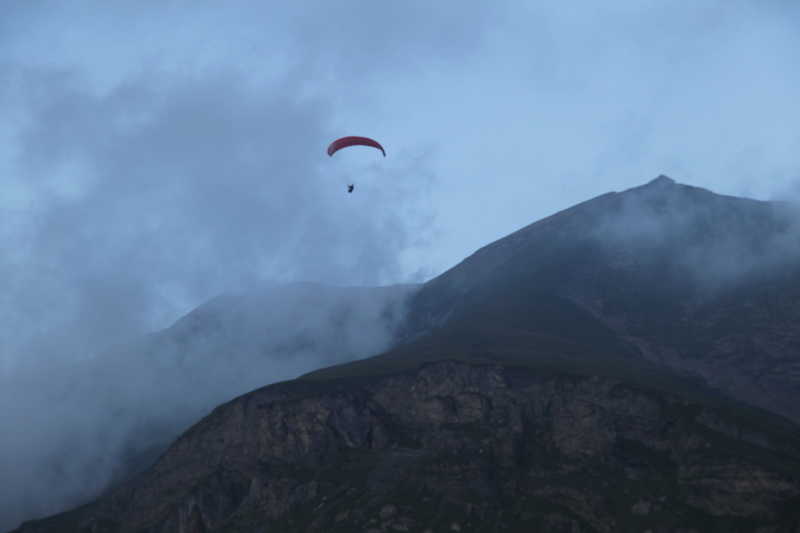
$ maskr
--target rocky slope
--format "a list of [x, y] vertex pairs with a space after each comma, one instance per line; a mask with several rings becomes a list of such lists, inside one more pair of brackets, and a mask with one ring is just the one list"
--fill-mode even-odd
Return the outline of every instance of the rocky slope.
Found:
[[743, 417], [742, 411], [708, 408], [675, 397], [610, 379], [538, 373], [529, 369], [442, 361], [378, 379], [319, 381], [300, 380], [266, 387], [221, 406], [177, 440], [152, 469], [95, 503], [46, 520], [26, 524], [18, 533], [67, 532], [232, 532], [549, 531], [582, 532], [640, 531], [663, 532], [800, 531], [800, 435], [796, 426], [771, 416]]

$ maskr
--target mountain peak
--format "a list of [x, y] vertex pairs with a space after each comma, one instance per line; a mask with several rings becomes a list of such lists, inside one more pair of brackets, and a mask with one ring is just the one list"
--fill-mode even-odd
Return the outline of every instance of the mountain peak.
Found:
[[646, 186], [650, 187], [655, 186], [662, 186], [673, 185], [677, 182], [665, 175], [661, 174], [646, 184]]

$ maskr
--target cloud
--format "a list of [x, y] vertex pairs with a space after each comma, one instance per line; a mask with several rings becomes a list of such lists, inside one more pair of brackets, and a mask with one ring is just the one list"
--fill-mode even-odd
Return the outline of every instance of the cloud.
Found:
[[[237, 340], [229, 325], [219, 336], [199, 337], [192, 346], [142, 344], [136, 337], [165, 326], [196, 305], [223, 292], [251, 290], [268, 282], [316, 281], [336, 285], [376, 285], [409, 279], [402, 255], [422, 239], [431, 214], [424, 198], [433, 178], [428, 159], [399, 151], [380, 161], [361, 151], [331, 161], [323, 150], [335, 134], [331, 101], [303, 90], [303, 77], [292, 71], [267, 81], [250, 79], [241, 69], [225, 66], [184, 74], [144, 69], [111, 86], [99, 85], [79, 69], [4, 64], [3, 117], [10, 117], [4, 132], [0, 243], [0, 274], [6, 282], [0, 304], [3, 379], [0, 423], [12, 432], [0, 446], [7, 489], [1, 497], [0, 528], [73, 505], [97, 494], [147, 451], [218, 403], [253, 388], [317, 368], [322, 364], [369, 355], [386, 347], [392, 331], [382, 315], [386, 302], [369, 300], [342, 309], [330, 303], [300, 314], [292, 297], [271, 301], [259, 327], [236, 332], [251, 337]], [[345, 184], [355, 181], [358, 194], [347, 195]], [[275, 325], [280, 316], [294, 316], [294, 322]]]
[[[238, 72], [225, 70], [190, 79], [166, 80], [157, 77], [133, 79], [106, 94], [94, 95], [77, 75], [67, 72], [20, 72], [28, 110], [17, 138], [18, 148], [10, 187], [29, 202], [26, 209], [16, 211], [15, 230], [4, 232], [3, 248], [13, 251], [13, 258], [0, 261], [5, 279], [15, 279], [9, 298], [25, 323], [49, 323], [51, 330], [78, 330], [81, 341], [93, 345], [113, 342], [126, 332], [147, 330], [164, 323], [165, 311], [174, 314], [229, 288], [267, 279], [323, 281], [336, 284], [378, 284], [400, 278], [398, 256], [409, 244], [416, 223], [406, 206], [413, 206], [416, 190], [424, 190], [430, 177], [404, 160], [368, 167], [362, 195], [345, 196], [337, 172], [344, 171], [324, 158], [324, 147], [332, 135], [328, 123], [330, 111], [322, 101], [299, 98], [290, 86], [279, 90], [250, 85]], [[69, 347], [62, 333], [56, 333], [52, 346]]]
[[767, 202], [715, 194], [708, 190], [670, 182], [667, 178], [660, 178], [652, 183], [626, 191], [604, 203], [606, 210], [594, 224], [588, 235], [613, 254], [613, 263], [629, 272], [643, 271], [647, 275], [674, 276], [681, 286], [699, 288], [698, 298], [722, 288], [728, 289], [754, 280], [775, 279], [789, 275], [800, 267], [800, 212], [795, 205], [782, 202]]
[[389, 346], [395, 326], [403, 315], [405, 298], [414, 287], [347, 288], [308, 284], [264, 284], [220, 296], [189, 314], [168, 329], [106, 350], [101, 357], [87, 361], [55, 361], [26, 372], [19, 372], [0, 389], [0, 423], [9, 430], [0, 444], [0, 468], [4, 473], [4, 482], [0, 488], [0, 529], [13, 526], [21, 520], [51, 514], [81, 503], [153, 461], [174, 437], [221, 402], [274, 381], [289, 379], [322, 366], [352, 360], [381, 352]]

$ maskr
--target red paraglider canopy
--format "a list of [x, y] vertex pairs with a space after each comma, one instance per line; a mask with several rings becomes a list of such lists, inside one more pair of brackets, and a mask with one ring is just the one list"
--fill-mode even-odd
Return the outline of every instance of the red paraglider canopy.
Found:
[[328, 155], [331, 156], [337, 151], [343, 148], [356, 145], [370, 146], [378, 149], [382, 151], [384, 158], [386, 155], [384, 148], [376, 141], [366, 137], [352, 136], [348, 136], [337, 139], [330, 144], [327, 150]]

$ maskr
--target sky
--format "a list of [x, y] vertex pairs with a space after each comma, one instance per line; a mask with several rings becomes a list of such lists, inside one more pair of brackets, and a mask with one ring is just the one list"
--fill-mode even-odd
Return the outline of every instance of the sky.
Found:
[[[412, 1], [394, 4], [356, 1], [284, 3], [233, 1], [222, 7], [212, 2], [33, 2], [5, 1], [0, 24], [0, 217], [0, 272], [11, 286], [0, 302], [5, 325], [3, 366], [14, 366], [12, 353], [34, 345], [40, 354], [68, 344], [81, 351], [164, 326], [217, 293], [263, 280], [310, 281], [356, 285], [422, 281], [444, 271], [481, 246], [549, 214], [596, 195], [641, 184], [659, 174], [724, 193], [770, 199], [798, 189], [800, 141], [796, 88], [800, 79], [800, 8], [792, 2], [709, 1], [695, 2], [576, 2], [564, 8], [555, 3]], [[324, 149], [334, 137], [353, 134], [375, 137], [387, 148], [387, 159], [363, 147], [328, 157]], [[341, 194], [351, 181], [358, 186], [354, 195]]]
[[[0, 208], [0, 376], [13, 381], [17, 372], [84, 359], [106, 347], [165, 327], [213, 296], [270, 282], [313, 281], [341, 285], [379, 285], [425, 281], [451, 267], [477, 249], [540, 218], [597, 195], [640, 185], [660, 174], [726, 194], [773, 200], [800, 196], [800, 105], [800, 4], [776, 0], [541, 2], [440, 0], [303, 2], [197, 1], [78, 2], [6, 0], [0, 6]], [[351, 148], [328, 158], [324, 150], [332, 139], [346, 135], [366, 135], [382, 142], [387, 158], [368, 148]]]

